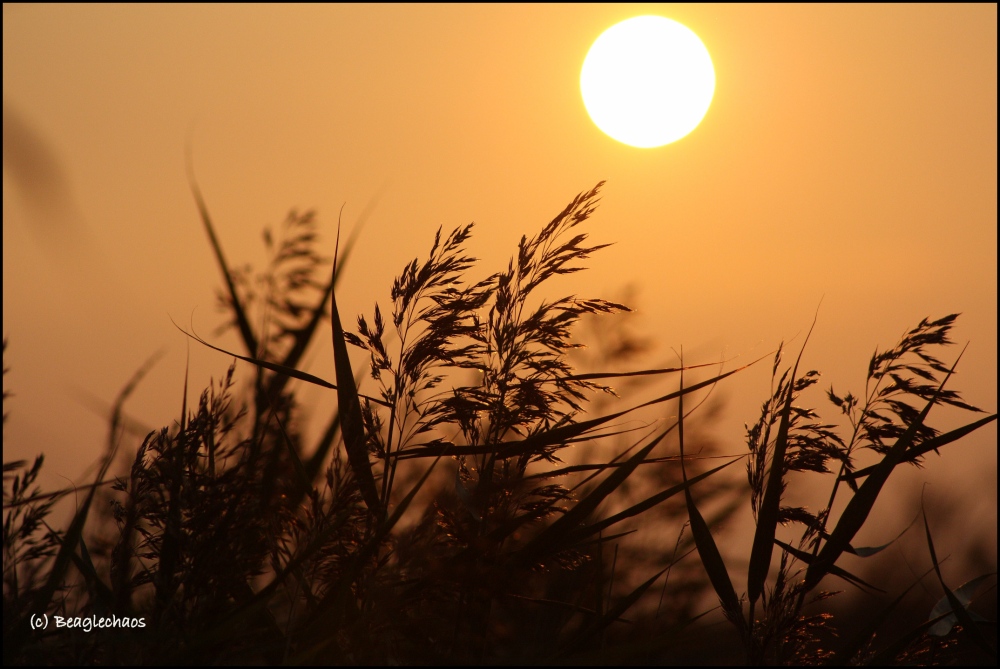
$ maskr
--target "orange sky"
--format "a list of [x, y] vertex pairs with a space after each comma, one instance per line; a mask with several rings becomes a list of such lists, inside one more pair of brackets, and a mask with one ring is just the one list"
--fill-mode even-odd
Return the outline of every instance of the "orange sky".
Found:
[[[180, 406], [187, 342], [169, 319], [209, 332], [219, 323], [213, 297], [220, 280], [186, 182], [183, 151], [190, 137], [197, 176], [233, 264], [261, 259], [260, 229], [281, 221], [290, 207], [315, 208], [330, 241], [341, 204], [350, 222], [379, 194], [339, 300], [344, 318], [387, 298], [391, 278], [416, 254], [425, 255], [436, 227], [477, 222], [471, 250], [485, 260], [482, 275], [500, 268], [522, 234], [533, 234], [577, 193], [606, 178], [603, 200], [590, 228], [594, 241], [615, 243], [561, 289], [614, 298], [628, 284], [637, 285], [642, 328], [658, 340], [655, 363], [673, 363], [671, 348], [683, 344], [689, 362], [708, 362], [722, 355], [749, 360], [806, 331], [822, 299], [819, 321], [803, 363], [825, 373], [822, 386], [861, 391], [871, 351], [889, 346], [923, 317], [962, 311], [954, 339], [971, 342], [954, 385], [970, 402], [995, 412], [997, 389], [997, 6], [673, 6], [69, 6], [3, 5], [4, 176], [3, 187], [3, 332], [9, 339], [4, 459], [47, 453], [49, 482], [63, 486], [99, 455], [107, 425], [78, 399], [81, 390], [110, 402], [139, 365], [161, 346], [168, 352], [127, 405], [130, 413], [154, 428], [175, 419]], [[713, 104], [700, 127], [680, 142], [653, 150], [632, 149], [605, 136], [587, 118], [578, 89], [579, 69], [591, 43], [604, 29], [625, 18], [652, 12], [678, 20], [700, 35], [713, 57], [718, 81]], [[897, 485], [978, 491], [964, 507], [996, 532], [996, 424], [945, 451], [943, 470], [908, 471]], [[742, 429], [768, 394], [769, 363], [729, 380], [717, 391], [727, 406], [715, 430], [728, 452], [743, 452]], [[191, 395], [230, 363], [224, 356], [195, 346], [191, 350]], [[333, 380], [330, 350], [316, 349], [308, 370]], [[940, 411], [938, 425], [953, 428], [962, 417]]]

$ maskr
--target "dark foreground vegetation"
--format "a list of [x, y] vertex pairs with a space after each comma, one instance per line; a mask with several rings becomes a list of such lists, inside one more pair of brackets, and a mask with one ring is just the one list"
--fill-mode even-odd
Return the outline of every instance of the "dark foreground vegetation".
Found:
[[[571, 329], [584, 317], [628, 311], [623, 305], [599, 299], [539, 297], [555, 275], [575, 272], [595, 250], [579, 227], [593, 214], [600, 185], [576, 198], [533, 238], [523, 237], [507, 268], [478, 281], [467, 278], [475, 263], [465, 249], [472, 225], [436, 236], [427, 258], [408, 263], [391, 287], [391, 302], [345, 331], [333, 290], [352, 249], [349, 239], [333, 268], [319, 255], [313, 216], [291, 214], [278, 234], [264, 233], [272, 263], [260, 274], [229, 267], [197, 189], [195, 196], [226, 283], [221, 300], [256, 375], [244, 389], [235, 385], [233, 366], [170, 426], [149, 433], [133, 453], [122, 447], [123, 403], [142, 373], [125, 388], [113, 410], [108, 448], [92, 486], [46, 493], [35, 484], [43, 460], [4, 463], [4, 664], [135, 664], [334, 663], [338, 664], [641, 663], [705, 662], [873, 664], [995, 661], [995, 626], [978, 616], [969, 602], [995, 582], [992, 574], [978, 575], [963, 586], [943, 580], [929, 516], [918, 521], [933, 569], [844, 628], [830, 612], [831, 591], [848, 588], [871, 594], [880, 589], [844, 567], [845, 553], [877, 560], [883, 547], [857, 547], [855, 540], [895, 468], [913, 465], [997, 418], [994, 413], [942, 434], [927, 422], [934, 404], [980, 413], [946, 386], [960, 356], [942, 359], [956, 315], [923, 321], [869, 361], [866, 388], [852, 392], [818, 391], [819, 372], [800, 369], [801, 350], [786, 364], [782, 346], [761, 364], [772, 364], [772, 390], [745, 436], [747, 452], [711, 460], [697, 443], [691, 396], [737, 373], [703, 365], [580, 373], [570, 367]], [[331, 417], [320, 442], [305, 444], [296, 392], [299, 381], [330, 387]], [[747, 503], [757, 523], [752, 542], [724, 561], [716, 544], [720, 520]], [[595, 412], [594, 398], [612, 393], [610, 385], [649, 377], [671, 384], [656, 398]], [[325, 322], [331, 321], [335, 384], [297, 370], [306, 350]], [[916, 585], [937, 591], [942, 599], [918, 627], [885, 633]], [[829, 494], [824, 509], [789, 507], [782, 493], [795, 477], [823, 475]], [[59, 530], [48, 519], [56, 501], [74, 493], [78, 501], [71, 523]], [[650, 406], [672, 418], [637, 427], [631, 418]], [[629, 547], [638, 528], [669, 540]], [[367, 354], [366, 369], [351, 367], [349, 345]], [[748, 478], [737, 487], [731, 474], [742, 467]], [[809, 408], [821, 399], [831, 419]]]

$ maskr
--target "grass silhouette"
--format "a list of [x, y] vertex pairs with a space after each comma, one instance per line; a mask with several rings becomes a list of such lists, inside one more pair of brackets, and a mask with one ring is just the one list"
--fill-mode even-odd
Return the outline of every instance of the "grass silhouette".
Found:
[[[261, 274], [229, 266], [199, 190], [194, 196], [225, 282], [219, 301], [244, 348], [233, 356], [255, 365], [254, 384], [245, 392], [234, 384], [234, 366], [171, 426], [147, 434], [123, 475], [111, 477], [123, 404], [144, 370], [125, 388], [114, 407], [108, 452], [66, 530], [47, 524], [54, 502], [75, 490], [44, 492], [35, 483], [43, 461], [4, 463], [4, 664], [291, 663], [406, 663], [667, 662], [713, 611], [694, 609], [713, 589], [738, 646], [737, 658], [750, 664], [920, 662], [961, 657], [995, 659], [995, 639], [968, 605], [990, 574], [953, 589], [944, 582], [926, 517], [926, 543], [943, 597], [925, 624], [887, 643], [875, 636], [909, 590], [846, 639], [830, 636], [834, 621], [822, 605], [834, 580], [877, 591], [840, 563], [844, 552], [867, 558], [883, 550], [853, 545], [895, 467], [915, 462], [996, 419], [994, 413], [943, 434], [926, 423], [935, 403], [979, 413], [946, 385], [955, 367], [938, 359], [957, 316], [922, 321], [893, 346], [872, 356], [863, 394], [827, 392], [827, 401], [847, 424], [846, 432], [801, 403], [820, 374], [783, 365], [783, 346], [772, 358], [772, 391], [746, 435], [748, 450], [708, 469], [692, 453], [689, 394], [722, 381], [744, 367], [685, 384], [685, 373], [701, 366], [578, 374], [569, 363], [573, 329], [584, 317], [628, 311], [622, 304], [600, 299], [539, 296], [549, 278], [575, 272], [604, 245], [590, 245], [582, 227], [597, 207], [600, 184], [576, 197], [534, 237], [523, 237], [506, 268], [478, 281], [467, 278], [477, 261], [464, 250], [473, 225], [437, 233], [425, 260], [408, 263], [391, 286], [390, 303], [345, 330], [334, 291], [355, 239], [336, 247], [332, 269], [319, 253], [314, 215], [291, 213], [278, 233], [264, 232], [271, 262]], [[716, 543], [717, 523], [739, 504], [750, 504], [757, 526], [747, 553], [746, 593], [739, 593]], [[307, 445], [299, 429], [297, 399], [290, 378], [336, 390], [336, 410], [317, 444]], [[609, 381], [635, 377], [676, 379], [676, 388], [651, 400], [598, 415], [589, 412], [594, 394], [612, 393]], [[817, 511], [784, 505], [785, 486], [802, 471], [824, 474], [831, 485], [828, 503]], [[326, 320], [330, 320], [336, 383], [296, 369]], [[671, 555], [620, 550], [638, 522], [678, 536]], [[676, 418], [638, 438], [618, 420], [657, 405], [676, 408]], [[738, 490], [716, 474], [745, 459], [748, 484]], [[79, 620], [82, 627], [32, 629], [41, 614]], [[778, 526], [802, 528], [795, 544], [776, 538]], [[367, 370], [354, 370], [349, 345], [367, 354]], [[878, 455], [878, 463], [859, 469], [855, 458], [866, 450]], [[378, 389], [369, 396], [358, 391], [366, 374]]]

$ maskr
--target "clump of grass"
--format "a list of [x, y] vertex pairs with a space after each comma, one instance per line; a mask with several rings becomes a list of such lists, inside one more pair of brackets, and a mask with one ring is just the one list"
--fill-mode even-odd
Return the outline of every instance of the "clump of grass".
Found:
[[[849, 425], [849, 437], [799, 403], [820, 375], [781, 367], [781, 347], [774, 358], [772, 392], [747, 435], [748, 451], [702, 472], [691, 455], [689, 395], [737, 373], [737, 369], [685, 386], [685, 367], [580, 374], [570, 365], [574, 328], [582, 318], [627, 312], [622, 303], [570, 295], [551, 300], [539, 294], [553, 276], [577, 272], [597, 250], [582, 230], [598, 203], [600, 184], [576, 197], [533, 237], [524, 236], [505, 270], [470, 279], [477, 262], [466, 249], [473, 225], [437, 233], [425, 259], [409, 262], [393, 283], [385, 310], [378, 304], [348, 332], [339, 313], [335, 290], [354, 241], [335, 251], [332, 269], [318, 252], [314, 215], [291, 213], [279, 234], [264, 233], [271, 260], [263, 273], [230, 269], [199, 191], [194, 194], [226, 285], [219, 301], [245, 350], [232, 356], [253, 363], [256, 377], [241, 403], [232, 368], [189, 409], [186, 384], [179, 421], [146, 437], [123, 476], [107, 477], [118, 444], [114, 435], [97, 477], [66, 531], [45, 525], [54, 500], [68, 492], [44, 493], [33, 486], [42, 462], [4, 464], [4, 663], [437, 663], [670, 661], [685, 629], [706, 613], [692, 609], [706, 587], [714, 589], [750, 663], [876, 662], [937, 657], [955, 637], [994, 651], [967, 606], [983, 578], [951, 591], [941, 577], [929, 527], [927, 545], [945, 597], [928, 624], [886, 647], [872, 641], [880, 619], [848, 643], [832, 642], [820, 587], [829, 576], [874, 589], [837, 563], [844, 552], [867, 556], [879, 551], [851, 545], [890, 473], [996, 419], [995, 414], [943, 434], [926, 425], [927, 413], [935, 402], [978, 412], [945, 386], [952, 369], [933, 356], [948, 340], [955, 316], [921, 323], [892, 348], [872, 357], [865, 396], [827, 394]], [[732, 489], [715, 475], [745, 457], [749, 484], [745, 492], [757, 523], [744, 594], [738, 594], [712, 530], [743, 496], [706, 520], [698, 506]], [[336, 409], [318, 443], [307, 449], [298, 430], [293, 378], [336, 391]], [[587, 413], [595, 394], [613, 393], [609, 380], [675, 376], [678, 390], [600, 416]], [[830, 475], [830, 500], [818, 513], [786, 503], [785, 486], [799, 471]], [[31, 630], [31, 616], [39, 614], [144, 620], [140, 629]], [[623, 547], [635, 521], [655, 522], [678, 537], [669, 553], [639, 556]], [[325, 321], [331, 325], [336, 383], [296, 369]], [[618, 420], [646, 407], [673, 407], [677, 416], [637, 439]], [[367, 355], [367, 373], [356, 375], [348, 345]], [[780, 540], [778, 527], [802, 526], [797, 545]], [[881, 458], [874, 466], [857, 468], [854, 457], [867, 450]], [[637, 479], [659, 487], [634, 499]], [[106, 504], [111, 514], [91, 513], [94, 499]], [[839, 516], [831, 511], [844, 495], [851, 497]]]
[[[931, 407], [937, 403], [982, 413], [945, 386], [959, 360], [949, 368], [931, 354], [934, 348], [951, 344], [948, 334], [958, 316], [954, 314], [933, 321], [924, 319], [889, 350], [873, 354], [867, 372], [865, 395], [860, 399], [849, 393], [841, 397], [830, 387], [827, 399], [848, 418], [851, 435], [845, 440], [838, 435], [835, 424], [823, 422], [816, 410], [798, 405], [801, 395], [820, 380], [817, 370], [798, 375], [802, 351], [792, 366], [781, 371], [781, 347], [773, 360], [773, 394], [762, 406], [760, 418], [747, 432], [750, 501], [757, 525], [749, 560], [747, 581], [749, 612], [744, 618], [740, 601], [736, 600], [726, 569], [708, 539], [699, 547], [729, 620], [737, 627], [746, 647], [747, 660], [753, 664], [833, 660], [856, 662], [875, 633], [874, 628], [838, 652], [813, 649], [820, 641], [819, 631], [829, 628], [829, 614], [803, 615], [808, 596], [815, 603], [831, 595], [815, 589], [830, 574], [866, 591], [879, 590], [836, 564], [843, 552], [867, 558], [889, 546], [855, 548], [851, 543], [871, 512], [883, 486], [895, 467], [904, 463], [920, 464], [923, 455], [954, 441], [996, 419], [995, 414], [942, 434], [925, 422]], [[833, 475], [827, 505], [814, 514], [802, 507], [782, 506], [782, 497], [790, 477], [798, 471]], [[796, 547], [775, 538], [777, 527], [791, 523], [803, 527]], [[883, 456], [877, 464], [857, 470], [853, 459], [859, 450], [869, 450]], [[852, 495], [834, 523], [831, 513], [839, 495], [844, 494], [844, 482]], [[780, 550], [779, 568], [769, 592], [767, 586], [774, 548]], [[992, 649], [976, 625], [965, 624], [968, 634], [985, 648]], [[953, 601], [956, 614], [970, 622], [966, 605]], [[928, 543], [935, 568], [940, 572], [928, 529]], [[895, 660], [897, 655], [879, 655], [880, 660]], [[761, 602], [760, 619], [755, 616], [757, 601]], [[837, 463], [836, 473], [828, 469], [831, 462]], [[941, 580], [945, 593], [951, 592]]]

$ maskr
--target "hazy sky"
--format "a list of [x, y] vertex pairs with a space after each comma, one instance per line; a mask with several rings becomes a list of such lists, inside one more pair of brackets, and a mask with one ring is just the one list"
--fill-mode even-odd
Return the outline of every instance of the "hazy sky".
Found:
[[[594, 241], [616, 243], [557, 290], [614, 298], [630, 283], [638, 288], [639, 327], [658, 341], [653, 362], [673, 363], [671, 348], [684, 345], [688, 362], [755, 358], [794, 336], [796, 350], [821, 300], [820, 317], [803, 363], [825, 374], [811, 401], [822, 405], [825, 387], [860, 392], [874, 347], [887, 348], [922, 318], [962, 312], [954, 339], [970, 343], [954, 385], [970, 402], [995, 412], [997, 395], [997, 14], [996, 5], [764, 6], [736, 5], [68, 6], [3, 4], [3, 334], [9, 339], [4, 459], [47, 453], [49, 481], [62, 486], [99, 455], [107, 424], [80, 400], [85, 393], [110, 402], [141, 363], [160, 347], [167, 351], [126, 408], [151, 428], [170, 423], [179, 413], [188, 342], [169, 319], [209, 334], [220, 321], [213, 294], [220, 280], [188, 187], [183, 153], [190, 142], [195, 171], [232, 263], [262, 260], [260, 230], [281, 221], [290, 208], [316, 209], [330, 244], [340, 206], [350, 223], [378, 196], [339, 295], [345, 320], [387, 298], [391, 279], [413, 256], [425, 257], [435, 229], [477, 222], [471, 250], [484, 261], [480, 277], [501, 268], [522, 234], [533, 234], [577, 193], [606, 178], [602, 203], [590, 226]], [[685, 139], [658, 149], [633, 149], [602, 135], [585, 113], [579, 90], [579, 71], [590, 44], [609, 26], [638, 14], [659, 14], [684, 23], [701, 37], [715, 62], [716, 96], [702, 124]], [[996, 424], [943, 451], [946, 468], [902, 473], [899, 485], [976, 491], [965, 507], [996, 532]], [[768, 394], [770, 365], [766, 362], [719, 387], [726, 411], [714, 430], [728, 452], [743, 452], [742, 429]], [[230, 364], [226, 357], [194, 345], [191, 350], [191, 397]], [[309, 371], [333, 380], [332, 354], [323, 346], [309, 356]], [[936, 424], [953, 428], [965, 417], [939, 410]]]

